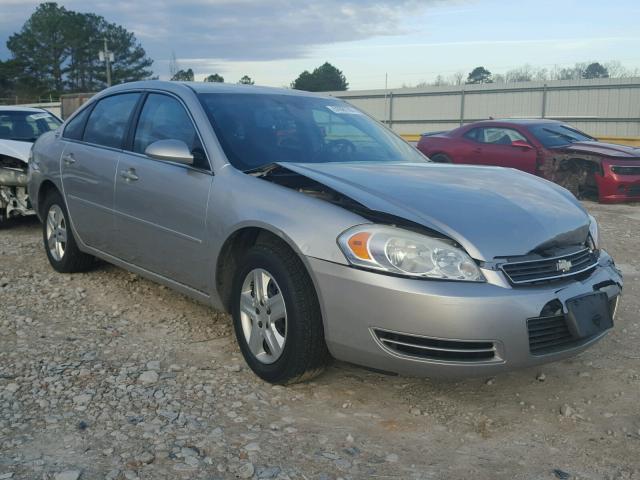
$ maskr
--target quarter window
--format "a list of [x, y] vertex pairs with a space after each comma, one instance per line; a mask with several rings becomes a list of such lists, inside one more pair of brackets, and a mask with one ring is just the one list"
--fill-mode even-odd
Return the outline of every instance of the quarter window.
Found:
[[127, 129], [130, 117], [141, 94], [135, 93], [127, 93], [108, 97], [99, 101], [93, 109], [89, 117], [85, 130], [83, 138], [85, 142], [116, 148], [121, 148]]
[[180, 102], [171, 96], [151, 93], [147, 98], [140, 115], [134, 139], [133, 148], [134, 152], [144, 154], [147, 147], [155, 141], [169, 139], [183, 141], [189, 148], [194, 157], [194, 166], [203, 169], [209, 168], [205, 153], [196, 131], [189, 116]]
[[91, 107], [87, 107], [76, 115], [67, 125], [64, 130], [63, 137], [74, 140], [81, 140], [83, 135], [84, 128], [89, 114], [91, 110]]

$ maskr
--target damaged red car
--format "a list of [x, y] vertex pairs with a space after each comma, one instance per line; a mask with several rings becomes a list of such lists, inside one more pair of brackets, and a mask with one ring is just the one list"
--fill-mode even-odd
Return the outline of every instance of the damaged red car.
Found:
[[515, 120], [491, 120], [472, 123], [450, 131], [422, 134], [417, 148], [435, 162], [500, 166], [514, 168], [543, 177], [568, 189], [578, 198], [593, 198], [605, 203], [640, 201], [640, 148], [601, 142], [565, 123], [553, 120], [531, 119]]

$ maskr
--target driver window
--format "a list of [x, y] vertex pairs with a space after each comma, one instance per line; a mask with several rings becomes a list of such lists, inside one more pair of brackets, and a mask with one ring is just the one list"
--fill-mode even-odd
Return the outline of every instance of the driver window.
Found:
[[147, 97], [140, 115], [134, 139], [133, 151], [143, 154], [148, 146], [155, 141], [167, 139], [180, 140], [186, 143], [194, 157], [194, 167], [209, 170], [209, 165], [201, 143], [191, 120], [181, 103], [173, 97], [166, 95], [151, 93]]
[[525, 137], [515, 130], [507, 128], [482, 128], [478, 137], [478, 141], [484, 143], [500, 145], [511, 145], [512, 142], [518, 140], [527, 142]]

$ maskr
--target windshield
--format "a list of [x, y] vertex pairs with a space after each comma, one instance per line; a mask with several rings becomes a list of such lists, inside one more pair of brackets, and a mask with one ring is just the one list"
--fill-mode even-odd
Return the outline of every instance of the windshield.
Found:
[[62, 122], [46, 111], [16, 111], [0, 110], [0, 139], [33, 142], [41, 135], [49, 131], [57, 129]]
[[530, 130], [535, 137], [546, 147], [552, 147], [561, 146], [576, 142], [589, 141], [595, 141], [595, 139], [586, 134], [579, 131], [566, 125], [555, 125], [551, 124], [547, 125], [542, 125], [530, 126]]
[[199, 94], [199, 96], [228, 159], [233, 166], [241, 170], [252, 170], [276, 162], [324, 163], [329, 162], [423, 162], [429, 161], [413, 148], [363, 113], [343, 101], [332, 99], [276, 94], [213, 94]]

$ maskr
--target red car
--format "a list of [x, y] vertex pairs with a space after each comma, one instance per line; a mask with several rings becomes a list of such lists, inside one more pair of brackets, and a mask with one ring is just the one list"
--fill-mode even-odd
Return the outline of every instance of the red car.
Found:
[[552, 120], [529, 119], [525, 120], [493, 120], [476, 122], [447, 132], [429, 133], [422, 135], [417, 148], [435, 162], [501, 166], [514, 168], [543, 177], [565, 187], [579, 198], [597, 197], [600, 202], [609, 203], [628, 201], [640, 201], [640, 148], [604, 143], [562, 122]]

